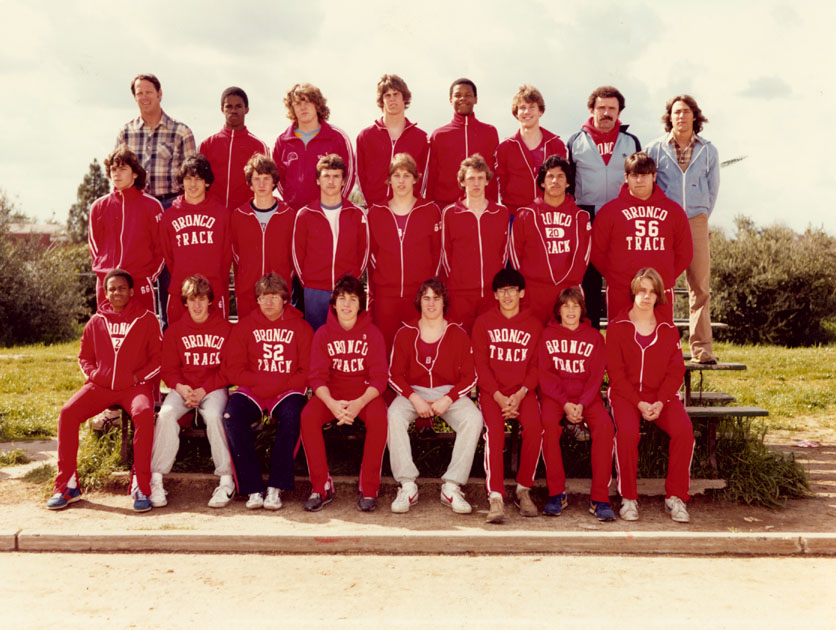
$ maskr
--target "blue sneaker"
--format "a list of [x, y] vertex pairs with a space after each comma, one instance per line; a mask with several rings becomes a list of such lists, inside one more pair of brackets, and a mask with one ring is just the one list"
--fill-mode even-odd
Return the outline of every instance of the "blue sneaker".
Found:
[[543, 511], [544, 515], [549, 516], [557, 516], [561, 515], [563, 509], [567, 507], [568, 503], [565, 492], [558, 495], [549, 496], [548, 502], [546, 504]]
[[134, 499], [133, 508], [134, 512], [145, 512], [152, 509], [152, 504], [150, 498], [137, 488], [132, 494], [132, 498]]
[[71, 503], [81, 500], [81, 493], [80, 489], [67, 487], [61, 492], [57, 492], [48, 500], [46, 505], [48, 509], [55, 510], [59, 510], [65, 508]]
[[590, 501], [589, 512], [595, 516], [599, 521], [606, 522], [615, 521], [616, 517], [614, 511], [613, 511], [609, 502]]

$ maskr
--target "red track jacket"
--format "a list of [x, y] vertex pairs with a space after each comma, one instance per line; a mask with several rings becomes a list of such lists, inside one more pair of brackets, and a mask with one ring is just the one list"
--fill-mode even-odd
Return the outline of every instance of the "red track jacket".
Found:
[[207, 193], [229, 209], [234, 209], [253, 198], [252, 189], [247, 185], [244, 173], [244, 167], [254, 153], [269, 154], [269, 149], [266, 144], [248, 131], [246, 127], [240, 130], [234, 130], [224, 127], [221, 131], [207, 138], [200, 145], [199, 150], [209, 161], [215, 178], [212, 186]]
[[[391, 195], [391, 189], [387, 183], [390, 163], [396, 153], [409, 153], [415, 161], [420, 174], [425, 174], [429, 147], [427, 133], [407, 119], [405, 128], [397, 139], [393, 142], [381, 118], [360, 132], [357, 137], [357, 170], [361, 190], [368, 208], [375, 204], [385, 204]], [[427, 181], [423, 177], [416, 185], [416, 194], [423, 188], [422, 181]]]
[[[536, 198], [541, 198], [543, 193], [537, 184], [537, 175], [539, 169], [535, 167], [529, 150], [522, 139], [521, 135], [518, 130], [516, 134], [502, 141], [497, 147], [495, 172], [502, 201], [513, 215], [519, 207], [530, 205]], [[544, 156], [556, 155], [566, 158], [568, 153], [565, 146], [560, 137], [541, 127], [541, 132], [543, 136]]]

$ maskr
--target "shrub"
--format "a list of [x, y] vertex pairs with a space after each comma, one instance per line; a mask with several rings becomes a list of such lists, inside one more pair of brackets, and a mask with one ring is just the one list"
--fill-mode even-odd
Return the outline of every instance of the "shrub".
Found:
[[44, 249], [28, 243], [13, 242], [6, 238], [0, 238], [0, 345], [8, 347], [15, 344], [52, 343], [73, 338], [79, 332], [79, 320], [85, 316], [82, 299], [74, 269], [57, 249]]
[[826, 343], [832, 339], [832, 328], [827, 326], [836, 311], [836, 240], [821, 230], [810, 228], [800, 235], [786, 226], [776, 225], [759, 229], [751, 219], [739, 215], [736, 220], [736, 235], [728, 238], [721, 230], [712, 233], [712, 319], [730, 325], [727, 330], [718, 331], [718, 337], [738, 343], [765, 343], [793, 347]]

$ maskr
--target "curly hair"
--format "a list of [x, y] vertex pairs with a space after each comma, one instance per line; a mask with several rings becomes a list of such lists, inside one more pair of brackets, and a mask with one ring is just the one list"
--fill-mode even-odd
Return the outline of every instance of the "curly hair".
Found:
[[279, 183], [279, 173], [276, 164], [269, 155], [265, 154], [255, 153], [250, 159], [244, 167], [244, 173], [248, 187], [252, 185], [252, 178], [254, 174], [268, 174], [272, 176], [274, 187]]
[[129, 167], [136, 176], [133, 186], [140, 191], [145, 187], [147, 180], [147, 173], [139, 161], [135, 153], [126, 144], [121, 144], [104, 159], [104, 168], [106, 176], [110, 179], [110, 168], [124, 165]]
[[190, 176], [195, 176], [203, 179], [209, 189], [214, 180], [214, 175], [209, 161], [202, 153], [197, 153], [190, 156], [183, 162], [178, 171], [176, 177], [178, 184], [182, 187], [185, 177]]
[[594, 109], [595, 103], [597, 98], [615, 98], [618, 100], [619, 108], [619, 112], [625, 109], [626, 105], [626, 102], [624, 97], [618, 89], [612, 86], [602, 86], [595, 89], [590, 95], [588, 99], [587, 106], [589, 110]]
[[296, 116], [293, 110], [293, 103], [305, 100], [313, 103], [316, 108], [317, 114], [320, 120], [328, 121], [330, 114], [330, 110], [327, 105], [327, 99], [323, 96], [321, 91], [315, 86], [309, 83], [296, 83], [287, 93], [283, 100], [286, 107], [288, 118], [297, 124]]
[[464, 187], [464, 181], [466, 172], [468, 168], [485, 173], [488, 181], [492, 180], [493, 173], [482, 155], [478, 153], [474, 153], [469, 157], [462, 161], [457, 176], [457, 180], [461, 188]]

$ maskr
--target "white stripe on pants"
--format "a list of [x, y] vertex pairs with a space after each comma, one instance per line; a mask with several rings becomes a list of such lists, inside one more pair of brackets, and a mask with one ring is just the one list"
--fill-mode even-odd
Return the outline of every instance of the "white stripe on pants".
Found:
[[[151, 465], [152, 473], [168, 474], [171, 470], [180, 444], [178, 420], [191, 410], [176, 390], [171, 390], [164, 400], [157, 419], [154, 434]], [[204, 421], [217, 476], [232, 475], [231, 460], [222, 423], [222, 416], [228, 400], [228, 389], [222, 388], [208, 393], [199, 404], [198, 410]]]
[[[466, 483], [472, 467], [476, 447], [484, 424], [482, 414], [469, 397], [459, 397], [441, 417], [457, 433], [450, 463], [441, 479], [461, 485]], [[417, 480], [419, 472], [413, 461], [408, 431], [409, 426], [419, 416], [409, 399], [399, 395], [390, 405], [388, 411], [388, 444], [390, 465], [394, 479], [400, 483]], [[414, 391], [425, 400], [432, 401], [442, 397], [452, 389], [451, 385], [434, 388], [413, 387]]]

